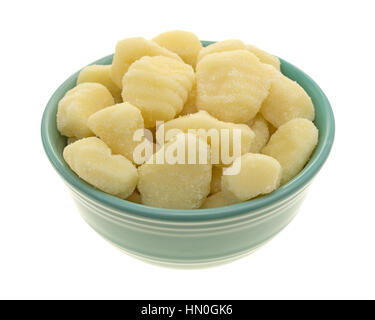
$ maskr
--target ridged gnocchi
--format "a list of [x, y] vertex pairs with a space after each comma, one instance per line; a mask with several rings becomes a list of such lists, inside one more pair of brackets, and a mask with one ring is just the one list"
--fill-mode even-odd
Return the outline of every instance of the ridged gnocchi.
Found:
[[146, 128], [155, 127], [157, 121], [167, 121], [172, 119], [181, 112], [189, 93], [192, 88], [195, 77], [192, 67], [180, 61], [166, 57], [160, 56], [154, 57], [144, 57], [133, 63], [123, 78], [122, 96], [124, 101], [130, 102], [141, 110], [144, 122]]
[[99, 190], [133, 203], [168, 209], [206, 209], [227, 206], [257, 198], [272, 192], [295, 177], [305, 167], [318, 143], [319, 133], [313, 122], [315, 115], [313, 102], [305, 90], [296, 82], [283, 75], [279, 59], [271, 54], [237, 39], [224, 40], [204, 47], [195, 34], [185, 31], [175, 30], [162, 33], [150, 40], [139, 37], [120, 40], [117, 44], [111, 65], [91, 65], [82, 69], [78, 75], [76, 87], [68, 91], [58, 104], [56, 119], [58, 131], [66, 137], [67, 144], [62, 153], [66, 163], [80, 178]]

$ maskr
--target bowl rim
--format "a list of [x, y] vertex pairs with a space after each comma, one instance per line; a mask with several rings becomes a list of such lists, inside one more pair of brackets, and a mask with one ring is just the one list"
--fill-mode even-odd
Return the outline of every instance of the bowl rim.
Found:
[[[52, 140], [48, 133], [48, 129], [51, 121], [56, 121], [56, 114], [54, 110], [58, 101], [57, 97], [71, 85], [73, 81], [75, 82], [79, 71], [75, 73], [62, 83], [56, 90], [49, 100], [43, 113], [41, 128], [41, 136], [44, 149], [52, 165], [69, 186], [79, 193], [87, 198], [94, 200], [114, 210], [118, 213], [130, 214], [139, 217], [178, 222], [188, 221], [193, 222], [206, 221], [238, 217], [243, 214], [256, 213], [259, 209], [276, 205], [282, 200], [304, 189], [321, 168], [326, 160], [331, 150], [335, 133], [335, 122], [333, 113], [329, 102], [326, 96], [319, 86], [305, 73], [296, 67], [279, 57], [282, 66], [286, 67], [300, 74], [309, 85], [310, 89], [316, 92], [319, 96], [319, 103], [321, 104], [324, 115], [324, 122], [326, 129], [324, 132], [319, 131], [319, 142], [311, 158], [302, 171], [290, 181], [278, 189], [269, 194], [259, 198], [236, 204], [217, 208], [184, 210], [180, 209], [167, 209], [148, 206], [127, 201], [105, 193], [99, 190], [82, 180], [71, 170], [62, 164], [55, 153]], [[113, 53], [92, 63], [93, 64], [107, 64], [111, 61]], [[202, 41], [203, 45], [207, 45], [213, 43], [212, 41]]]

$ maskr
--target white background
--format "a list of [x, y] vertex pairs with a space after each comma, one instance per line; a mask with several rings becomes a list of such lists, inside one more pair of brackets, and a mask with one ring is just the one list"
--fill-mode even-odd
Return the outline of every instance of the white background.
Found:
[[[0, 58], [1, 105], [0, 132], [1, 145], [0, 262], [0, 298], [102, 298], [139, 299], [204, 298], [208, 299], [315, 298], [375, 298], [375, 169], [374, 144], [375, 102], [375, 66], [373, 1], [108, 1], [2, 1], [0, 5]], [[117, 40], [132, 36], [152, 37], [168, 29], [183, 29], [195, 32], [201, 39], [212, 40], [239, 38], [280, 56], [301, 68], [317, 81], [330, 99], [336, 118], [337, 131], [333, 150], [326, 164], [314, 181], [308, 196], [295, 220], [270, 243], [252, 255], [227, 265], [203, 270], [173, 270], [146, 264], [124, 254], [99, 237], [80, 217], [65, 187], [45, 156], [40, 139], [40, 124], [43, 110], [50, 96], [63, 80], [85, 65], [112, 52]]]

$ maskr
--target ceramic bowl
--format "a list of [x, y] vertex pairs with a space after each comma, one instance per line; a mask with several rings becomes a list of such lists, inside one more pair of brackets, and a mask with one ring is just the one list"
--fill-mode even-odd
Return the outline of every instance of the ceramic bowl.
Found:
[[[96, 189], [82, 180], [68, 167], [63, 158], [62, 151], [66, 144], [66, 138], [60, 135], [56, 126], [56, 115], [58, 103], [67, 91], [76, 85], [78, 72], [71, 76], [57, 89], [48, 102], [43, 115], [41, 131], [44, 148], [50, 161], [69, 189], [81, 215], [90, 226], [108, 241], [130, 254], [147, 261], [176, 266], [203, 266], [226, 262], [247, 254], [267, 242], [282, 230], [295, 217], [313, 179], [325, 162], [331, 149], [334, 137], [334, 117], [329, 102], [321, 89], [308, 75], [284, 60], [280, 59], [282, 73], [299, 83], [311, 97], [315, 108], [316, 117], [314, 122], [319, 130], [319, 139], [318, 144], [310, 160], [303, 170], [292, 180], [270, 194], [253, 200], [229, 206], [214, 209], [184, 210], [163, 209], [141, 205], [117, 198]], [[94, 64], [111, 64], [113, 54], [94, 62]], [[205, 47], [213, 42], [202, 41]]]

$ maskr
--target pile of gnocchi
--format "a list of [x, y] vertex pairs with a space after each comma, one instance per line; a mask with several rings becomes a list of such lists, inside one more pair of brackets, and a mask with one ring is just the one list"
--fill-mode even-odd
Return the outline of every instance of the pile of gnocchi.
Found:
[[[150, 40], [139, 37], [120, 40], [117, 44], [111, 65], [90, 65], [81, 70], [75, 87], [67, 92], [58, 104], [57, 127], [60, 133], [68, 138], [62, 155], [69, 167], [83, 180], [102, 191], [125, 200], [149, 206], [174, 209], [215, 208], [249, 200], [272, 192], [295, 177], [308, 162], [318, 142], [318, 130], [314, 124], [314, 106], [309, 96], [299, 84], [280, 73], [280, 62], [278, 58], [254, 46], [245, 44], [239, 40], [226, 40], [203, 47], [195, 34], [185, 31], [167, 31]], [[206, 161], [195, 163], [175, 163], [154, 161], [164, 158], [168, 150], [188, 147], [194, 145], [194, 154]], [[199, 134], [191, 133], [190, 129], [221, 130], [228, 131], [231, 138], [237, 131], [241, 140], [203, 139]], [[227, 145], [231, 151], [238, 145], [241, 153], [229, 163], [220, 158], [213, 162], [213, 153], [221, 155]], [[136, 160], [134, 154], [139, 145], [146, 142], [152, 145], [150, 151], [141, 164]], [[160, 131], [158, 125], [163, 122], [163, 133], [178, 129], [178, 133], [161, 145], [154, 140]], [[139, 139], [133, 138], [141, 131], [151, 133]], [[234, 167], [238, 168], [235, 174], [226, 174]]]

